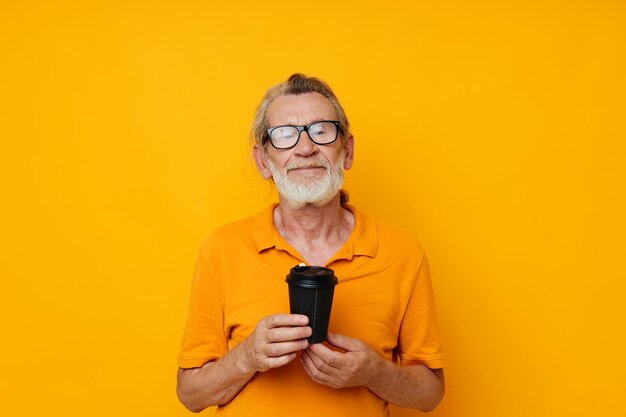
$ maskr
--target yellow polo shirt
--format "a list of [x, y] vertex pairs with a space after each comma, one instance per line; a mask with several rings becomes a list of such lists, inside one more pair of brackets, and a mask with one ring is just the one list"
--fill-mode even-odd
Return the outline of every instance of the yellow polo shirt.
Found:
[[[398, 228], [369, 218], [347, 204], [355, 219], [354, 228], [348, 239], [325, 266], [334, 270], [339, 281], [335, 289], [329, 331], [360, 339], [383, 357], [405, 365], [422, 364], [434, 369], [444, 367], [446, 358], [437, 324], [435, 306], [428, 265], [423, 249], [412, 236]], [[285, 278], [290, 269], [305, 260], [278, 233], [273, 224], [273, 211], [276, 206], [272, 205], [263, 213], [222, 227], [213, 232], [201, 247], [193, 280], [188, 318], [178, 361], [180, 368], [200, 367], [208, 361], [218, 359], [251, 334], [259, 319], [272, 314], [289, 313], [288, 289]], [[312, 382], [296, 359], [284, 367], [257, 373], [231, 402], [218, 408], [218, 416], [314, 416], [327, 415], [367, 417], [388, 415], [388, 404], [366, 388], [335, 389]]]

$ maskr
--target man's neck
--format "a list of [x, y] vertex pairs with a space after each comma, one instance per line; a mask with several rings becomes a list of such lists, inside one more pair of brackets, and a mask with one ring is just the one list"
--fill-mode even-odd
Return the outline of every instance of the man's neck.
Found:
[[334, 199], [324, 206], [307, 205], [301, 208], [293, 208], [287, 202], [281, 201], [274, 211], [274, 225], [281, 236], [303, 255], [310, 264], [322, 264], [335, 253], [348, 238], [354, 225], [354, 219], [352, 213], [341, 206], [338, 194]]

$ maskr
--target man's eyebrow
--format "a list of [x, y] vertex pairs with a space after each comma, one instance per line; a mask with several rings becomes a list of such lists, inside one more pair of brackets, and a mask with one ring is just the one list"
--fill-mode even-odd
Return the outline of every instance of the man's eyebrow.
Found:
[[313, 119], [313, 120], [305, 124], [291, 123], [292, 122], [286, 123], [278, 124], [275, 126], [305, 126], [318, 122], [322, 121], [335, 120], [332, 118], [327, 118], [321, 117], [319, 118]]

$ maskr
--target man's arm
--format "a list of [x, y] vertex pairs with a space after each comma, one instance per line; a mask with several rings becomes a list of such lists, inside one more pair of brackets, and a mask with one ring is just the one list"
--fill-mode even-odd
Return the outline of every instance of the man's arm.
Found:
[[383, 399], [393, 404], [403, 407], [416, 408], [422, 411], [431, 411], [442, 400], [445, 390], [444, 374], [442, 369], [432, 370], [422, 365], [399, 366], [381, 357], [368, 346], [359, 340], [342, 335], [329, 333], [328, 341], [331, 345], [344, 349], [345, 353], [332, 350], [321, 344], [310, 345], [303, 355], [301, 360], [306, 371], [315, 382], [337, 388], [341, 388], [361, 386], [366, 387]]
[[307, 326], [308, 318], [302, 315], [280, 314], [269, 316], [260, 320], [252, 334], [242, 342], [217, 361], [211, 361], [199, 368], [183, 369], [179, 367], [178, 374], [177, 394], [179, 399], [190, 411], [199, 412], [210, 406], [225, 404], [232, 400], [256, 373], [283, 366], [295, 359], [297, 351], [304, 349], [309, 345], [305, 338], [311, 336], [311, 328]]

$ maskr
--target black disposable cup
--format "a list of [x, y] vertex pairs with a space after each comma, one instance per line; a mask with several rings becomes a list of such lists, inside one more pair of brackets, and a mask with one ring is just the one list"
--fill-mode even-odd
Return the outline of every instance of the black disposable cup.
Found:
[[312, 329], [312, 335], [307, 339], [310, 344], [320, 343], [326, 340], [330, 318], [334, 289], [338, 281], [332, 269], [315, 266], [297, 266], [292, 268], [286, 278], [289, 287], [290, 313], [306, 315], [309, 319], [309, 325]]

